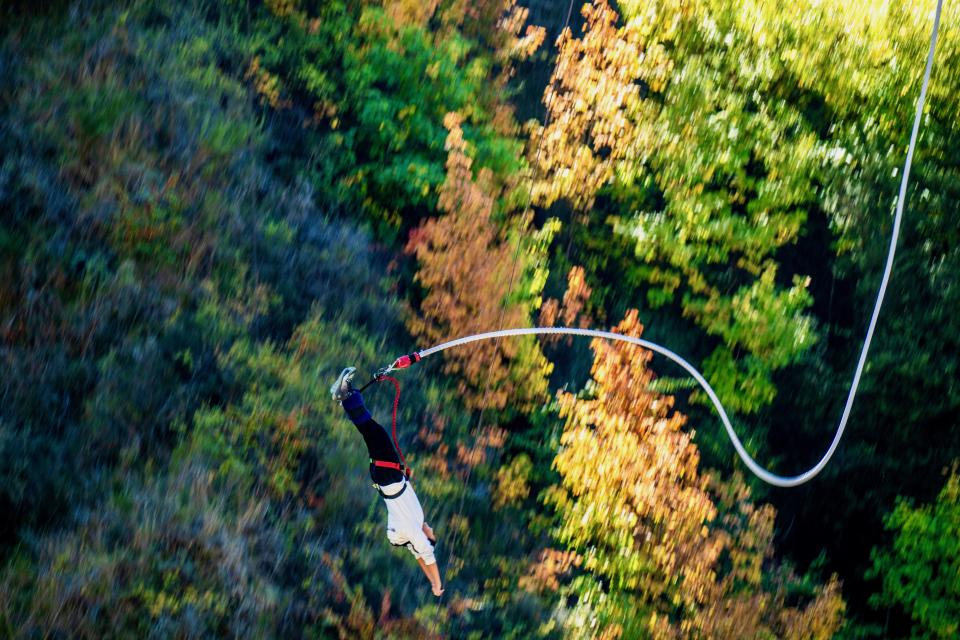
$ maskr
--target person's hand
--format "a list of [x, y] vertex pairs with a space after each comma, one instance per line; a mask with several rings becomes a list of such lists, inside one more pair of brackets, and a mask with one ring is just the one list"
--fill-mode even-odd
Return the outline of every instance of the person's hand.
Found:
[[438, 583], [439, 584], [431, 585], [433, 596], [440, 597], [444, 592], [442, 585]]
[[422, 530], [428, 539], [432, 544], [436, 544], [436, 537], [432, 529], [428, 524], [424, 523], [422, 526]]

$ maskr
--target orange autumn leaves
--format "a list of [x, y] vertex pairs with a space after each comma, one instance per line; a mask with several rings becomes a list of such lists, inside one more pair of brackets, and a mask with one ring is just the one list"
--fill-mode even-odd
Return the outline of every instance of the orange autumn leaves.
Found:
[[[772, 567], [773, 508], [751, 504], [749, 490], [739, 477], [725, 483], [699, 472], [699, 456], [691, 430], [684, 430], [685, 416], [673, 410], [673, 398], [648, 390], [654, 376], [647, 366], [652, 354], [632, 345], [596, 340], [592, 383], [585, 395], [559, 393], [560, 417], [566, 420], [560, 450], [554, 462], [562, 482], [547, 492], [546, 501], [561, 513], [554, 536], [567, 552], [575, 552], [578, 560], [565, 563], [566, 570], [578, 564], [593, 581], [586, 601], [597, 603], [592, 614], [604, 622], [603, 637], [631, 637], [635, 634], [656, 637], [758, 637], [762, 636], [828, 638], [841, 623], [843, 603], [835, 580], [818, 589], [805, 608], [786, 607], [786, 593], [798, 580], [787, 570]], [[642, 330], [635, 311], [630, 311], [616, 331], [638, 337]], [[542, 570], [553, 576], [553, 565]]]
[[[474, 174], [471, 158], [467, 154], [460, 116], [450, 113], [443, 121], [449, 132], [447, 139], [446, 179], [440, 190], [438, 207], [446, 215], [429, 219], [410, 234], [406, 251], [416, 256], [419, 266], [415, 279], [425, 292], [418, 314], [410, 314], [407, 327], [424, 345], [431, 345], [450, 339], [503, 327], [527, 326], [531, 307], [517, 291], [522, 264], [515, 267], [515, 247], [493, 218], [498, 199], [504, 196], [505, 187], [496, 185], [489, 170], [484, 169]], [[456, 375], [465, 402], [469, 408], [519, 406], [544, 396], [550, 367], [534, 339], [525, 340], [481, 341], [446, 354], [445, 371]]]
[[[548, 327], [558, 326], [588, 328], [592, 325], [592, 316], [587, 312], [587, 307], [592, 290], [586, 281], [585, 270], [580, 265], [570, 268], [567, 278], [567, 288], [561, 301], [551, 297], [544, 301], [540, 309], [539, 318], [539, 326]], [[546, 342], [558, 342], [565, 337], [559, 335], [541, 337]], [[572, 344], [573, 336], [565, 336], [567, 345]]]

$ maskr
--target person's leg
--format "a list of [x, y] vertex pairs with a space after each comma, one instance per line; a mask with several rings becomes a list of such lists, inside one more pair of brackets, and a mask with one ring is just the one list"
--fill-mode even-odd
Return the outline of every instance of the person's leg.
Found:
[[438, 566], [432, 546], [424, 535], [410, 535], [398, 530], [395, 523], [388, 517], [387, 537], [391, 545], [399, 547], [406, 547], [416, 559], [418, 564], [430, 583], [433, 594], [437, 596], [443, 594], [443, 589]]
[[341, 400], [341, 405], [351, 422], [358, 426], [374, 420], [365, 406], [362, 394], [358, 391], [354, 391]]
[[[399, 465], [401, 461], [389, 434], [380, 424], [375, 421], [365, 406], [362, 394], [355, 389], [339, 402], [347, 415], [363, 438], [367, 447], [369, 457], [374, 460], [391, 462]], [[372, 466], [371, 471], [372, 478], [378, 484], [383, 486], [402, 481], [404, 477], [402, 472], [396, 469]]]
[[422, 558], [417, 558], [417, 561], [422, 570], [431, 584], [432, 594], [438, 597], [442, 595], [444, 591], [439, 573], [438, 565], [435, 560], [429, 564]]
[[407, 532], [405, 536], [409, 539], [410, 549], [430, 583], [433, 593], [438, 596], [443, 592], [442, 584], [432, 542], [427, 535], [428, 530], [432, 535], [432, 530], [424, 522], [420, 529]]
[[[408, 548], [417, 560], [419, 565], [427, 578], [435, 595], [440, 595], [443, 590], [440, 574], [434, 551], [432, 529], [425, 523], [423, 510], [413, 486], [408, 485], [406, 491], [396, 499], [387, 501], [389, 516], [390, 528], [394, 529], [393, 535], [397, 541], [402, 539], [408, 543]], [[392, 533], [388, 530], [388, 537]]]

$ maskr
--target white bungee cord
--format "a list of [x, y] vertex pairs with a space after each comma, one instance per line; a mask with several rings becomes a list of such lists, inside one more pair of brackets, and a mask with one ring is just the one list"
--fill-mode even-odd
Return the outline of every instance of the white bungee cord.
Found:
[[896, 205], [893, 229], [883, 274], [867, 332], [839, 424], [830, 446], [818, 462], [808, 470], [793, 476], [778, 475], [761, 467], [746, 450], [734, 429], [727, 413], [712, 387], [699, 371], [685, 359], [668, 348], [643, 339], [607, 331], [561, 327], [540, 327], [508, 329], [477, 334], [449, 341], [401, 358], [385, 371], [405, 367], [432, 354], [476, 341], [516, 336], [561, 334], [591, 337], [631, 343], [665, 356], [685, 369], [705, 391], [719, 415], [736, 452], [750, 471], [763, 481], [776, 487], [794, 487], [808, 482], [822, 470], [833, 456], [841, 440], [849, 419], [892, 270], [901, 223], [913, 157], [922, 117], [934, 57], [943, 0], [938, 0], [935, 12], [927, 59]]

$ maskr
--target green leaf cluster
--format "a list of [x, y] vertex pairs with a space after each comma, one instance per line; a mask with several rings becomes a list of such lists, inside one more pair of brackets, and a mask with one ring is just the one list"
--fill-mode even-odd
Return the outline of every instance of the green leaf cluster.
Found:
[[873, 565], [867, 576], [880, 580], [883, 589], [871, 598], [871, 604], [877, 607], [899, 606], [903, 608], [915, 623], [911, 634], [912, 638], [951, 638], [957, 635], [960, 622], [960, 541], [956, 534], [960, 527], [960, 478], [954, 469], [934, 503], [915, 507], [901, 499], [884, 520], [885, 527], [894, 537], [891, 545], [874, 549], [871, 554]]

